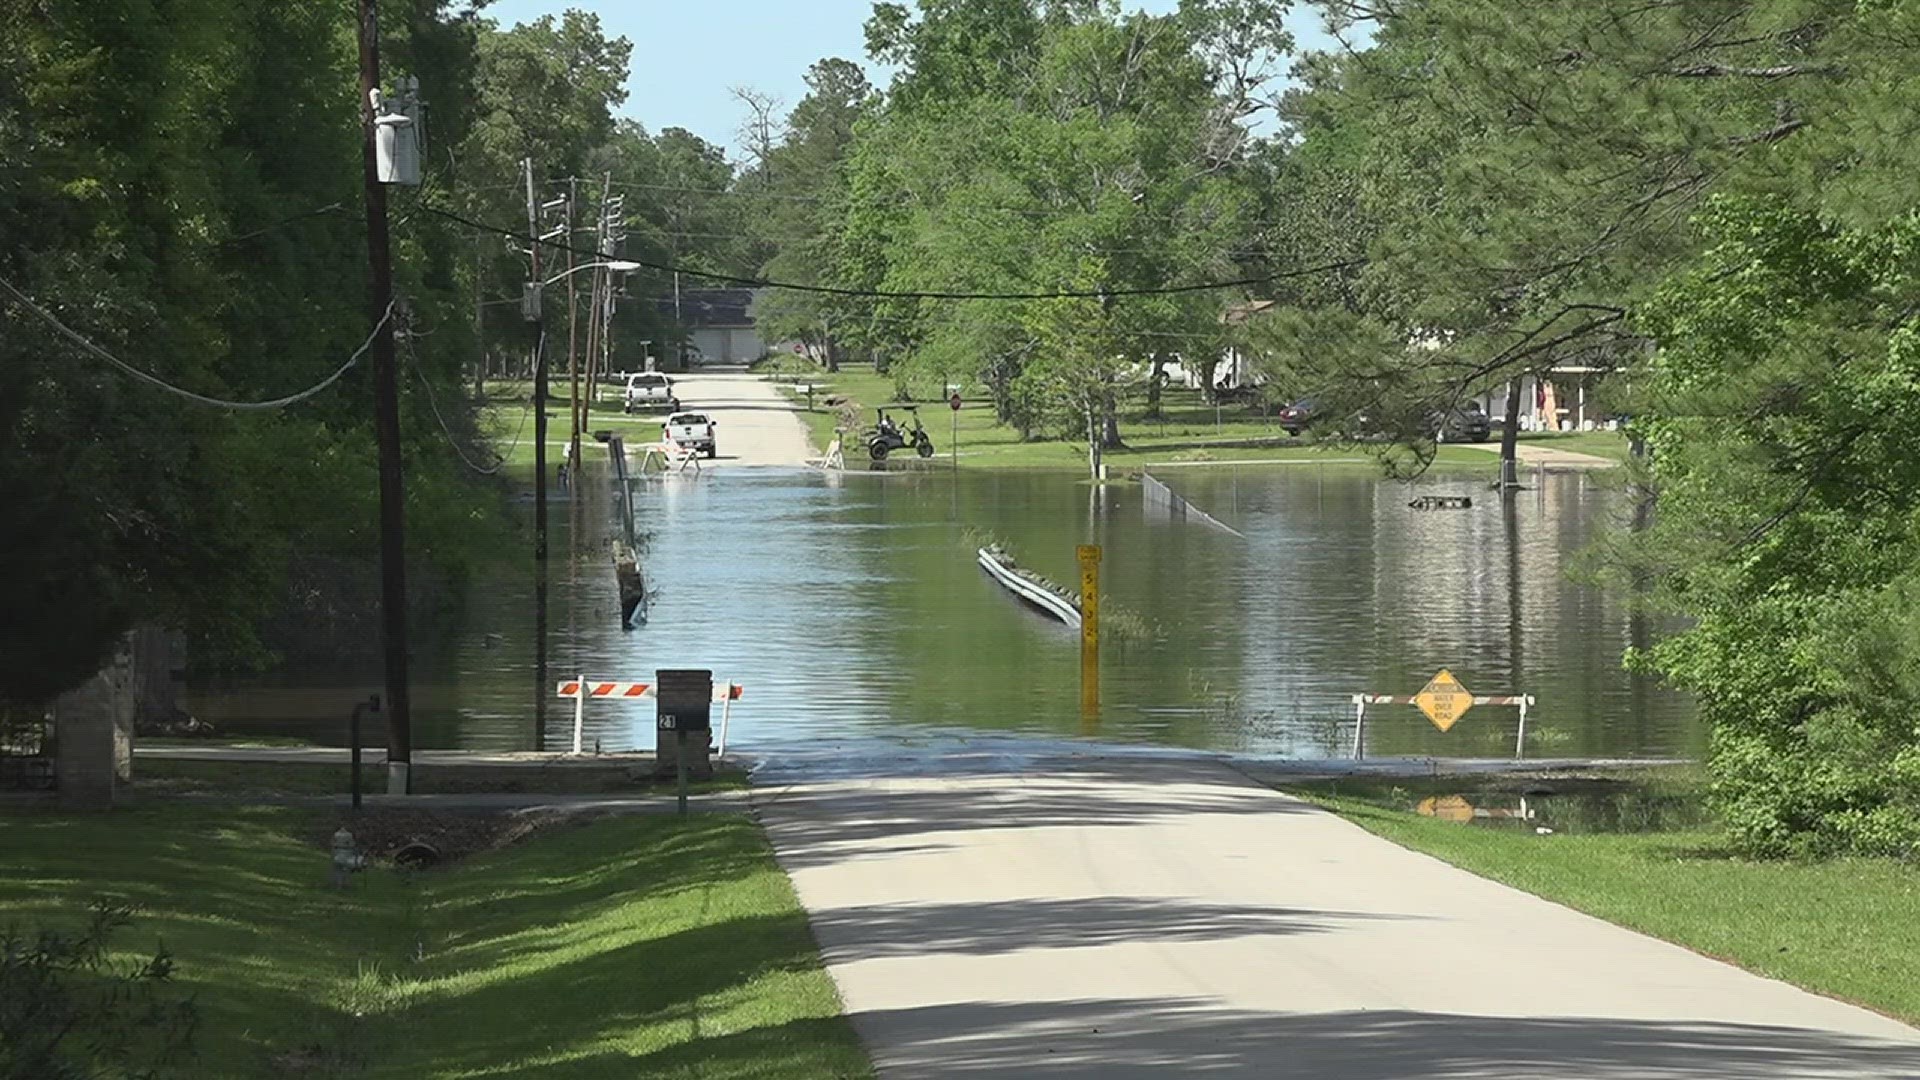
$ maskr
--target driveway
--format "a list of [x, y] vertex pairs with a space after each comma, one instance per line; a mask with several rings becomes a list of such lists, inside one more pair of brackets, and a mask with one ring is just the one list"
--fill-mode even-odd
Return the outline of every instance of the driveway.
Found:
[[771, 383], [743, 371], [704, 371], [672, 376], [683, 410], [704, 412], [716, 421], [717, 458], [705, 466], [802, 466], [815, 455], [796, 409]]
[[885, 1079], [1279, 1077], [1324, 1080], [1538, 1080], [1920, 1077], [1920, 1032], [1876, 1014], [1798, 990], [1494, 883], [1379, 839], [1331, 814], [1258, 785], [1218, 762], [1103, 759], [1014, 772], [827, 780], [754, 790], [752, 800], [807, 910], [849, 1014]]

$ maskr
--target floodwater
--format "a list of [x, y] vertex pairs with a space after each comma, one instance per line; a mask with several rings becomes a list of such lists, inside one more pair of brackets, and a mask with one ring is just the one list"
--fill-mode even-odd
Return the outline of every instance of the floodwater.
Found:
[[[605, 543], [617, 527], [605, 475], [584, 477], [581, 502], [554, 508], [547, 749], [571, 742], [573, 703], [552, 697], [559, 678], [651, 681], [657, 667], [704, 667], [746, 688], [731, 717], [730, 747], [773, 754], [1031, 735], [1293, 757], [1348, 756], [1354, 735], [1352, 694], [1413, 694], [1441, 667], [1478, 695], [1532, 694], [1527, 756], [1681, 756], [1697, 753], [1701, 740], [1689, 702], [1621, 669], [1622, 651], [1651, 632], [1615, 598], [1569, 580], [1565, 568], [1617, 511], [1605, 476], [1542, 473], [1504, 506], [1478, 476], [1432, 476], [1410, 486], [1356, 466], [1280, 465], [1155, 470], [1171, 489], [1242, 535], [1168, 517], [1133, 483], [1097, 488], [1072, 475], [1037, 472], [825, 473], [805, 470], [733, 469], [635, 482], [636, 527], [651, 537], [644, 567], [656, 597], [645, 625], [623, 633]], [[415, 659], [416, 746], [529, 749], [534, 742], [531, 574], [513, 570], [476, 579], [464, 627]], [[293, 661], [246, 686], [194, 694], [189, 707], [231, 732], [299, 734], [337, 743], [351, 701], [380, 685], [377, 656], [349, 662]], [[1077, 583], [1076, 544], [1102, 544], [1105, 622], [1097, 710], [1082, 707], [1078, 635], [1033, 613], [994, 584], [974, 562], [984, 533], [1007, 544], [1022, 564], [1065, 584]], [[1505, 757], [1514, 752], [1516, 709], [1477, 705], [1444, 734], [1410, 706], [1370, 706], [1366, 726], [1367, 754]], [[594, 700], [584, 710], [585, 745], [613, 751], [653, 745], [653, 704]], [[1416, 511], [1407, 502], [1418, 494], [1471, 494], [1471, 509]], [[1123, 640], [1114, 632], [1122, 621], [1144, 625], [1151, 637]]]

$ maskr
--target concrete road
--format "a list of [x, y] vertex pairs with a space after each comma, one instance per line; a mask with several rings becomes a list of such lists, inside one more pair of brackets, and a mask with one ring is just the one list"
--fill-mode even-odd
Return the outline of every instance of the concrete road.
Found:
[[1688, 1080], [1729, 1077], [1920, 1077], [1920, 1030], [1771, 981], [1490, 882], [1378, 839], [1332, 815], [1259, 786], [1217, 762], [1104, 760], [1037, 773], [827, 781], [756, 790], [753, 801], [807, 909], [847, 1008], [884, 1078], [1220, 1077]]
[[[1605, 457], [1548, 446], [1520, 442], [1516, 446], [1516, 461], [1523, 468], [1542, 468], [1552, 471], [1574, 471], [1617, 468], [1621, 463]], [[1488, 451], [1497, 457], [1502, 449], [1498, 440], [1494, 442], [1458, 444], [1473, 449]]]
[[672, 376], [683, 410], [705, 412], [717, 421], [716, 437], [717, 459], [702, 465], [803, 466], [813, 455], [806, 429], [795, 406], [766, 381], [743, 371], [702, 371]]

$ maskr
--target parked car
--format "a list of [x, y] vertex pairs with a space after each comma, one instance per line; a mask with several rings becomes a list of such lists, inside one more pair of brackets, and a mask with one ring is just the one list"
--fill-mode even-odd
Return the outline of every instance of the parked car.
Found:
[[716, 422], [705, 414], [694, 412], [677, 412], [668, 417], [663, 427], [662, 440], [703, 454], [710, 459], [717, 455], [715, 432]]
[[674, 391], [672, 381], [666, 376], [656, 372], [630, 374], [627, 380], [624, 395], [624, 411], [630, 414], [647, 408], [663, 408], [676, 413], [681, 404]]
[[1438, 442], [1485, 442], [1490, 438], [1491, 426], [1490, 418], [1477, 402], [1470, 401], [1436, 416], [1431, 421], [1433, 434]]
[[1279, 426], [1290, 435], [1297, 436], [1301, 434], [1311, 421], [1317, 403], [1311, 398], [1303, 398], [1281, 409], [1278, 415]]

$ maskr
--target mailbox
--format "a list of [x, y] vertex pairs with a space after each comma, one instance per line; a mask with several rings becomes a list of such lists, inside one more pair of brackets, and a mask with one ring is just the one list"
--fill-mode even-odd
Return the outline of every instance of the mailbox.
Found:
[[711, 729], [711, 704], [713, 693], [712, 671], [708, 669], [672, 669], [656, 671], [657, 728], [662, 732], [693, 731], [705, 732]]

